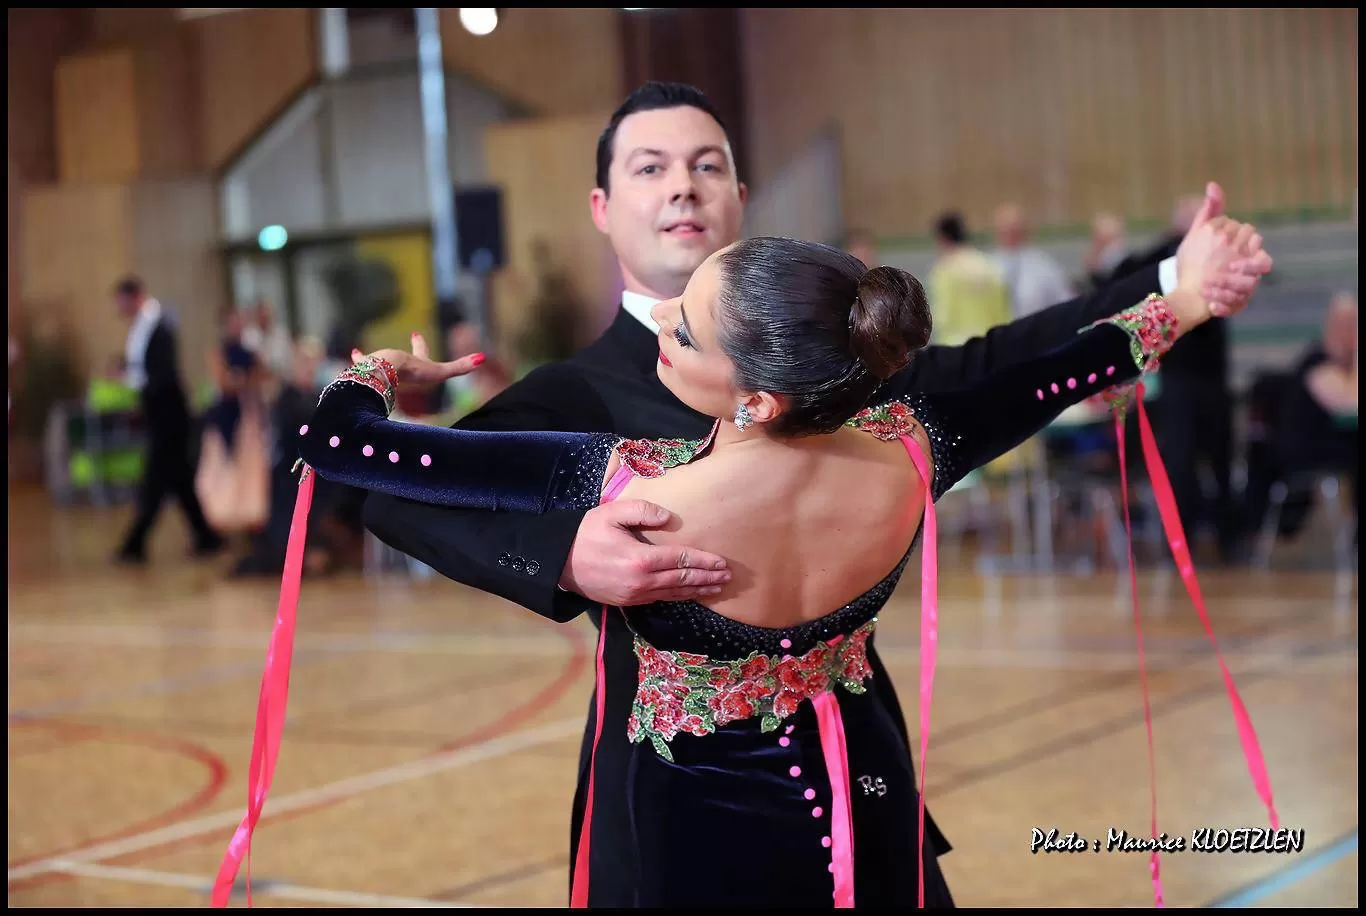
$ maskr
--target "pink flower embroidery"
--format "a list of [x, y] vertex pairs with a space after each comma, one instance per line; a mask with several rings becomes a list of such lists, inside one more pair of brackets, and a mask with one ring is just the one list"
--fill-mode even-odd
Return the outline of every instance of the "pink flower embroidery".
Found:
[[680, 731], [701, 737], [728, 723], [760, 716], [762, 731], [770, 732], [799, 709], [800, 703], [840, 686], [853, 693], [863, 693], [871, 670], [867, 658], [866, 644], [877, 622], [873, 619], [848, 636], [818, 644], [802, 656], [775, 657], [753, 653], [744, 659], [720, 663], [698, 654], [661, 651], [637, 636], [634, 647], [639, 666], [638, 686], [627, 728], [628, 739], [635, 744], [648, 738], [658, 753], [669, 761], [673, 759], [668, 744]]

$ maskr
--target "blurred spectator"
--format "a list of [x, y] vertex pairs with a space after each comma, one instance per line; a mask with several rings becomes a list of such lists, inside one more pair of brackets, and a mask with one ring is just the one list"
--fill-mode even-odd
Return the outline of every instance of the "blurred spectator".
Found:
[[928, 293], [933, 316], [933, 343], [956, 346], [1010, 320], [1008, 291], [998, 266], [982, 252], [971, 245], [963, 219], [958, 213], [946, 213], [936, 223], [934, 231], [938, 256], [929, 274]]
[[226, 315], [224, 336], [219, 347], [211, 353], [219, 394], [207, 412], [195, 485], [206, 514], [215, 527], [226, 532], [251, 532], [267, 523], [269, 459], [265, 373], [257, 356], [246, 346], [243, 335], [248, 325], [248, 315], [235, 308]]
[[[250, 551], [234, 566], [233, 575], [278, 576], [282, 571], [298, 490], [299, 470], [294, 467], [298, 459], [298, 430], [311, 416], [322, 388], [317, 375], [325, 356], [324, 347], [316, 339], [306, 338], [293, 347], [290, 373], [284, 378], [271, 410], [272, 429], [269, 512], [266, 527], [253, 538]], [[335, 568], [339, 551], [339, 539], [359, 540], [360, 530], [348, 530], [344, 520], [339, 523], [346, 500], [362, 499], [365, 493], [315, 477], [313, 499], [310, 509], [306, 570], [314, 574]]]
[[125, 353], [129, 386], [139, 391], [147, 438], [147, 450], [137, 516], [116, 555], [121, 562], [140, 563], [146, 562], [146, 541], [166, 495], [177, 495], [195, 536], [195, 553], [214, 553], [224, 545], [221, 536], [209, 526], [195, 490], [194, 469], [190, 460], [192, 422], [180, 376], [174, 323], [159, 301], [149, 295], [140, 279], [130, 276], [117, 285], [114, 298], [120, 313], [130, 324]]
[[[1320, 339], [1311, 343], [1288, 375], [1262, 377], [1256, 397], [1265, 407], [1257, 416], [1263, 423], [1249, 443], [1248, 463], [1247, 512], [1249, 526], [1255, 530], [1261, 526], [1272, 484], [1279, 480], [1291, 485], [1296, 475], [1318, 472], [1343, 473], [1350, 481], [1352, 509], [1355, 515], [1358, 480], [1357, 400], [1358, 326], [1357, 296], [1352, 292], [1339, 292], [1328, 306]], [[1313, 497], [1305, 490], [1289, 492], [1280, 520], [1280, 534], [1292, 535], [1305, 520]]]
[[1128, 253], [1124, 222], [1119, 216], [1109, 213], [1100, 213], [1092, 220], [1091, 245], [1084, 259], [1084, 266], [1087, 278], [1093, 287], [1105, 284]]
[[994, 220], [997, 248], [992, 256], [1001, 271], [1009, 297], [1013, 318], [1023, 317], [1074, 297], [1076, 293], [1066, 273], [1056, 259], [1029, 241], [1029, 230], [1022, 209], [1016, 204], [1006, 203], [997, 210]]
[[842, 247], [850, 254], [859, 259], [867, 268], [871, 269], [881, 264], [880, 258], [875, 240], [871, 234], [861, 229], [853, 229], [848, 232], [844, 238]]
[[293, 343], [287, 329], [277, 321], [274, 312], [261, 298], [249, 309], [241, 333], [241, 343], [255, 355], [259, 363], [271, 376], [282, 379], [290, 375], [293, 358]]

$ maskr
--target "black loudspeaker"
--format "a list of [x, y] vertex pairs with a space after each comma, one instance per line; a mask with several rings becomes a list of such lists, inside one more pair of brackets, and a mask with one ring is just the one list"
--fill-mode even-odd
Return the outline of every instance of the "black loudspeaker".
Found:
[[505, 266], [505, 245], [503, 225], [501, 191], [495, 187], [461, 189], [455, 192], [454, 199], [458, 261], [461, 268], [481, 275]]

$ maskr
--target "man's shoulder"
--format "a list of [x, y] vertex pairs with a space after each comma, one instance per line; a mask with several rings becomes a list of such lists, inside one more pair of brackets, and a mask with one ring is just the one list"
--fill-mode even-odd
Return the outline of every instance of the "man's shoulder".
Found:
[[1328, 354], [1321, 341], [1314, 341], [1306, 346], [1301, 352], [1293, 373], [1303, 376], [1328, 361]]

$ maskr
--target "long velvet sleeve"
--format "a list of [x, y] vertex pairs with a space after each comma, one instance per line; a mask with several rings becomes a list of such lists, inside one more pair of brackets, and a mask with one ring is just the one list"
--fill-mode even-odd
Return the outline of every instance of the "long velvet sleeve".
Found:
[[326, 389], [299, 439], [300, 456], [322, 478], [367, 490], [436, 505], [508, 513], [541, 514], [555, 510], [588, 508], [597, 504], [610, 453], [620, 437], [597, 433], [474, 431], [391, 421], [381, 384], [350, 369]]
[[[498, 596], [554, 621], [569, 621], [594, 607], [585, 598], [558, 588], [558, 582], [584, 516], [591, 507], [555, 509], [543, 514], [497, 513], [430, 504], [381, 492], [370, 492], [363, 505], [364, 526], [387, 545], [430, 566], [442, 575], [481, 591]], [[612, 430], [611, 414], [596, 392], [568, 362], [541, 366], [455, 425], [457, 429], [498, 431], [535, 430], [586, 433]]]
[[981, 336], [954, 347], [931, 344], [918, 353], [909, 366], [888, 380], [871, 402], [875, 404], [909, 396], [918, 392], [966, 389], [981, 385], [991, 374], [1067, 343], [1082, 328], [1113, 315], [1153, 294], [1165, 294], [1159, 264], [1152, 263], [1098, 289], [1030, 315], [993, 328]]
[[891, 418], [907, 408], [928, 432], [934, 464], [933, 494], [936, 500], [969, 473], [1021, 444], [1055, 419], [1063, 410], [1099, 393], [1106, 393], [1108, 398], [1122, 398], [1139, 375], [1153, 370], [1174, 339], [1175, 320], [1164, 300], [1154, 295], [1138, 305], [1087, 328], [1064, 345], [989, 375], [981, 383], [952, 391], [920, 393], [891, 401], [871, 411]]

